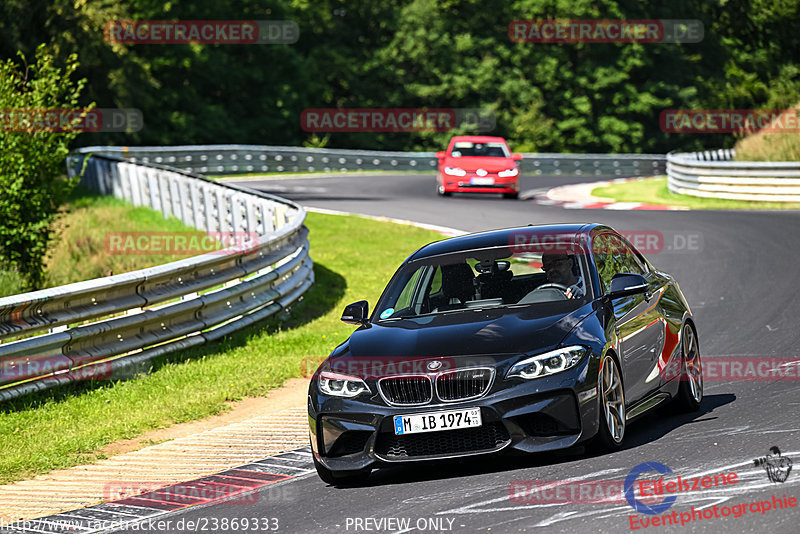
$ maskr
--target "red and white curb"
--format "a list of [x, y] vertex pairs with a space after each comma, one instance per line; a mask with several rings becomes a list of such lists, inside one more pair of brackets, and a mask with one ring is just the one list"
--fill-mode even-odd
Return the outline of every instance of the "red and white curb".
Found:
[[620, 210], [652, 210], [685, 211], [689, 209], [688, 207], [636, 202], [618, 202], [593, 196], [591, 193], [595, 188], [607, 186], [613, 184], [639, 180], [643, 178], [624, 178], [612, 180], [562, 186], [546, 190], [526, 191], [519, 197], [542, 205], [557, 206], [567, 209], [597, 209]]
[[240, 504], [252, 504], [256, 502], [261, 488], [287, 481], [315, 472], [310, 447], [306, 446], [191, 481], [179, 483], [137, 495], [130, 496], [81, 509], [56, 514], [32, 520], [16, 522], [0, 530], [1, 534], [59, 534], [67, 532], [85, 534], [116, 530], [144, 521], [148, 521], [186, 508], [213, 503]]

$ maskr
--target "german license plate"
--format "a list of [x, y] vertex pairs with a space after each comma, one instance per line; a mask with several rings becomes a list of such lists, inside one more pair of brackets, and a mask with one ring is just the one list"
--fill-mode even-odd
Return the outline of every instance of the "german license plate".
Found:
[[488, 177], [490, 178], [481, 178], [477, 177], [475, 178], [471, 178], [470, 183], [473, 185], [494, 185], [495, 181], [494, 178]]
[[480, 408], [468, 408], [468, 409], [434, 412], [422, 414], [401, 415], [393, 416], [395, 435], [400, 435], [466, 428], [479, 427], [482, 423], [481, 419]]

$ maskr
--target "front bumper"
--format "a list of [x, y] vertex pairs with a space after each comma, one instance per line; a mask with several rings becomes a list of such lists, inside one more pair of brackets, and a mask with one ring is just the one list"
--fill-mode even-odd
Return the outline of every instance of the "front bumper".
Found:
[[[589, 358], [574, 368], [559, 374], [528, 381], [520, 379], [498, 379], [486, 395], [476, 400], [432, 404], [414, 407], [387, 406], [377, 394], [362, 400], [327, 397], [314, 390], [316, 385], [312, 380], [309, 398], [309, 419], [313, 452], [319, 462], [332, 471], [361, 469], [397, 463], [423, 461], [497, 453], [514, 450], [529, 453], [567, 448], [596, 434], [598, 401], [596, 385], [596, 372], [588, 372], [593, 360]], [[395, 436], [392, 416], [469, 408], [480, 407], [482, 422], [481, 427]], [[587, 380], [587, 375], [595, 378]]]
[[[462, 177], [457, 177], [441, 174], [439, 176], [439, 183], [442, 185], [445, 192], [465, 192], [488, 193], [515, 193], [519, 192], [519, 183], [518, 176], [502, 178], [491, 174], [485, 177], [478, 177], [476, 174], [468, 174]], [[494, 184], [473, 184], [471, 180], [476, 178], [493, 178]]]

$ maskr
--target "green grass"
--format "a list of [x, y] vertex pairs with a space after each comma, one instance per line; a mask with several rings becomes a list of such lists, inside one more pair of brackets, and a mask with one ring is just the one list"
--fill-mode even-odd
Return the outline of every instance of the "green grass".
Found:
[[620, 202], [635, 202], [681, 206], [701, 210], [769, 210], [800, 209], [800, 203], [768, 202], [703, 198], [674, 194], [668, 190], [666, 177], [658, 177], [614, 184], [593, 189], [591, 193], [593, 196], [607, 198]]
[[[740, 139], [735, 145], [737, 161], [768, 161], [773, 162], [800, 161], [800, 137], [796, 132], [786, 133], [769, 133], [757, 132]], [[795, 105], [792, 111], [787, 110], [782, 116], [783, 124], [788, 125], [787, 115], [796, 114], [800, 111], [800, 105]]]
[[[109, 254], [106, 249], [107, 235], [117, 232], [187, 232], [198, 233], [195, 229], [185, 225], [175, 217], [164, 219], [161, 213], [145, 207], [135, 207], [123, 200], [108, 196], [101, 196], [84, 189], [77, 189], [59, 214], [54, 224], [54, 235], [49, 245], [48, 256], [45, 263], [45, 281], [41, 289], [145, 268], [181, 259], [187, 256], [160, 254]], [[24, 280], [14, 272], [0, 271], [0, 296], [14, 295], [25, 291]]]
[[46, 286], [51, 287], [145, 268], [185, 258], [185, 255], [149, 254], [108, 254], [108, 237], [122, 232], [169, 233], [198, 232], [198, 230], [183, 224], [177, 217], [164, 218], [161, 213], [146, 207], [135, 207], [123, 200], [109, 196], [102, 196], [80, 189], [65, 207], [65, 212], [56, 223], [57, 236], [50, 248], [46, 265]]
[[142, 435], [146, 431], [219, 413], [227, 409], [227, 402], [250, 396], [262, 396], [291, 377], [303, 376], [305, 369], [312, 368], [354, 329], [339, 321], [344, 304], [367, 298], [373, 306], [392, 273], [411, 252], [425, 243], [441, 239], [441, 235], [423, 229], [390, 223], [365, 222], [363, 218], [309, 213], [307, 217], [316, 282], [300, 304], [296, 305], [283, 323], [273, 321], [237, 334], [217, 344], [162, 358], [155, 362], [151, 373], [124, 381], [74, 384], [0, 405], [0, 482], [19, 480], [52, 470], [90, 462], [101, 457], [99, 451], [109, 443]]
[[22, 293], [25, 289], [25, 284], [23, 279], [16, 271], [10, 271], [0, 270], [0, 297]]

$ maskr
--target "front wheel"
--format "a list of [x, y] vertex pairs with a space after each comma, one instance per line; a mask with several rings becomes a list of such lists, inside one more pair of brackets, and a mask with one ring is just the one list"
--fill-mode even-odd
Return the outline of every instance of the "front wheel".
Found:
[[313, 462], [319, 477], [322, 481], [330, 485], [337, 486], [345, 486], [361, 484], [366, 481], [372, 469], [367, 468], [361, 470], [345, 471], [333, 471], [324, 467], [314, 456]]
[[682, 412], [692, 412], [698, 410], [703, 396], [703, 383], [702, 368], [697, 337], [693, 327], [688, 323], [683, 326], [681, 345], [682, 369], [678, 393], [675, 402], [676, 407]]
[[439, 196], [449, 197], [452, 193], [448, 191], [445, 190], [444, 186], [440, 185], [438, 186], [437, 187], [437, 192]]
[[610, 355], [606, 353], [601, 365], [599, 381], [601, 410], [598, 433], [596, 437], [596, 441], [600, 448], [607, 451], [617, 450], [622, 446], [626, 425], [626, 412], [623, 385], [621, 373], [615, 359]]

